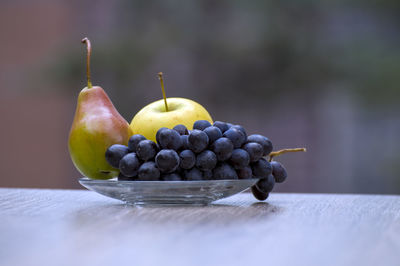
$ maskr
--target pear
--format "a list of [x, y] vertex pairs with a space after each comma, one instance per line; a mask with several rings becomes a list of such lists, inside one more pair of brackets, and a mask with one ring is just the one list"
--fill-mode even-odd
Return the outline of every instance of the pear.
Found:
[[90, 67], [91, 45], [89, 39], [85, 38], [81, 42], [87, 44], [87, 72], [88, 86], [81, 90], [78, 97], [77, 106], [69, 137], [69, 152], [72, 160], [75, 166], [83, 175], [93, 179], [109, 179], [118, 176], [119, 170], [109, 165], [105, 158], [105, 153], [108, 147], [114, 144], [120, 144], [127, 145], [129, 137], [133, 134], [127, 122], [118, 112], [104, 90], [98, 86], [92, 86], [90, 78]]

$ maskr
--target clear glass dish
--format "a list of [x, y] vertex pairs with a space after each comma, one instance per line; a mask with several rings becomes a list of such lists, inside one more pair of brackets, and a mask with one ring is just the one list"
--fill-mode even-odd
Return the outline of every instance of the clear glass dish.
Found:
[[129, 204], [138, 205], [206, 205], [216, 200], [228, 197], [241, 192], [255, 184], [259, 179], [220, 180], [188, 181], [118, 181], [117, 179], [103, 180], [95, 180], [85, 177], [79, 179], [79, 183], [88, 189], [109, 197], [123, 201]]

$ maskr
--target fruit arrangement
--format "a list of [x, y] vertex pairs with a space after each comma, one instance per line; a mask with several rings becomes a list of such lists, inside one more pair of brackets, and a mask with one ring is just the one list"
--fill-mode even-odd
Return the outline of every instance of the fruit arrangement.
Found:
[[123, 181], [183, 181], [245, 179], [255, 178], [260, 179], [252, 189], [254, 196], [261, 201], [266, 199], [276, 183], [283, 183], [287, 177], [287, 172], [282, 164], [271, 159], [275, 156], [287, 152], [299, 151], [304, 149], [291, 149], [273, 152], [272, 142], [266, 137], [258, 134], [248, 136], [243, 126], [217, 121], [212, 125], [208, 120], [197, 120], [193, 125], [193, 130], [188, 130], [183, 124], [179, 124], [170, 129], [162, 126], [156, 133], [156, 142], [146, 139], [142, 134], [134, 134], [129, 140], [128, 145], [115, 144], [110, 146], [105, 153], [105, 157], [110, 166], [120, 169], [118, 180]]
[[304, 148], [282, 150], [273, 152], [272, 142], [266, 137], [258, 134], [248, 135], [245, 129], [241, 126], [219, 121], [213, 121], [206, 109], [199, 104], [191, 100], [183, 98], [166, 98], [162, 73], [158, 73], [164, 98], [146, 106], [135, 115], [130, 125], [122, 117], [115, 108], [107, 95], [101, 87], [92, 86], [90, 75], [91, 42], [86, 38], [81, 41], [87, 45], [87, 77], [88, 85], [80, 92], [74, 119], [69, 136], [69, 149], [72, 161], [78, 170], [84, 175], [92, 179], [108, 179], [116, 177], [121, 181], [184, 181], [246, 179], [255, 178], [260, 179], [251, 189], [254, 196], [260, 200], [265, 200], [274, 187], [275, 183], [283, 183], [287, 177], [287, 172], [282, 164], [272, 159], [277, 156], [289, 152], [305, 151]]

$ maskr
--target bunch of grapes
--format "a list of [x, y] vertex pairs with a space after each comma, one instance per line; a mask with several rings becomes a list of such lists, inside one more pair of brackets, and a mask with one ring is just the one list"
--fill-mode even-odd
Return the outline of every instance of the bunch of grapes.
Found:
[[267, 137], [256, 134], [248, 136], [243, 126], [217, 121], [212, 124], [205, 120], [197, 120], [193, 126], [193, 130], [189, 131], [184, 125], [176, 125], [173, 129], [161, 128], [156, 133], [156, 143], [139, 134], [133, 135], [129, 140], [128, 146], [117, 144], [110, 146], [105, 153], [107, 162], [112, 166], [120, 170], [119, 180], [158, 181], [176, 181], [244, 179], [256, 178], [260, 179], [252, 189], [253, 195], [260, 200], [266, 199], [276, 183], [286, 181], [287, 173], [283, 165], [275, 161], [269, 161], [265, 158], [270, 155], [273, 149], [272, 143]]

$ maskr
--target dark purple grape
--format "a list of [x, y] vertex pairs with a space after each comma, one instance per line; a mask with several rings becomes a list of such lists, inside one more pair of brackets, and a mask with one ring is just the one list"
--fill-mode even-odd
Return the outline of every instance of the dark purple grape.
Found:
[[185, 180], [192, 181], [199, 180], [203, 180], [203, 175], [202, 171], [195, 167], [189, 170], [184, 170], [184, 176]]
[[155, 181], [159, 180], [160, 176], [160, 172], [155, 163], [151, 161], [149, 161], [144, 163], [139, 167], [138, 174], [138, 179], [136, 180], [143, 181]]
[[175, 171], [178, 167], [180, 162], [180, 159], [178, 155], [175, 150], [169, 149], [163, 149], [156, 155], [155, 160], [157, 167], [162, 173], [171, 173]]
[[221, 163], [215, 167], [213, 171], [213, 178], [217, 180], [237, 179], [238, 179], [237, 173], [233, 167], [227, 163]]
[[272, 168], [272, 175], [274, 176], [275, 180], [277, 183], [281, 183], [285, 181], [287, 177], [287, 173], [283, 165], [280, 163], [276, 161], [272, 161], [271, 163], [270, 161]]
[[273, 148], [272, 142], [266, 137], [258, 134], [254, 134], [247, 137], [247, 142], [255, 142], [260, 144], [263, 148], [263, 156], [267, 156], [268, 155], [272, 152]]
[[234, 148], [232, 142], [227, 138], [223, 137], [218, 139], [210, 146], [210, 148], [216, 155], [218, 160], [220, 161], [224, 161], [228, 160], [231, 156]]
[[137, 175], [140, 164], [138, 156], [137, 157], [136, 153], [131, 152], [133, 153], [129, 153], [123, 157], [120, 161], [119, 168], [121, 173], [125, 176], [129, 177], [133, 177]]
[[267, 199], [269, 195], [270, 194], [260, 191], [255, 185], [251, 187], [251, 189], [252, 193], [257, 200], [263, 201]]
[[131, 136], [128, 143], [128, 147], [131, 152], [136, 152], [136, 149], [139, 142], [143, 140], [147, 140], [146, 139], [143, 135], [138, 134], [134, 134], [136, 135]]
[[227, 123], [219, 121], [215, 121], [213, 125], [214, 126], [219, 128], [221, 132], [222, 133], [223, 133], [230, 128], [228, 127]]
[[165, 127], [161, 127], [160, 130], [159, 128], [156, 134], [156, 142], [159, 143], [160, 142], [159, 138], [160, 134], [163, 130], [167, 129], [169, 129]]
[[136, 176], [132, 176], [132, 177], [125, 176], [121, 173], [119, 173], [118, 177], [118, 181], [134, 181], [136, 178]]
[[234, 125], [230, 128], [232, 128], [236, 129], [240, 131], [244, 134], [246, 140], [247, 138], [247, 133], [245, 129], [240, 125]]
[[214, 152], [213, 152], [209, 150], [206, 150], [197, 155], [196, 160], [196, 167], [201, 170], [203, 171], [206, 170], [210, 170], [214, 169], [217, 163], [217, 158]]
[[194, 153], [190, 150], [184, 150], [179, 154], [180, 160], [180, 167], [183, 169], [189, 169], [193, 168], [196, 162], [196, 157]]
[[249, 165], [250, 161], [250, 157], [247, 151], [242, 149], [234, 149], [231, 156], [229, 161], [234, 168], [237, 169], [241, 169]]
[[206, 149], [208, 145], [209, 141], [208, 137], [206, 133], [200, 130], [194, 129], [194, 130], [190, 132], [188, 139], [188, 145], [191, 150], [196, 153], [199, 153]]
[[272, 167], [271, 165], [266, 159], [262, 158], [259, 160], [251, 164], [253, 175], [257, 178], [265, 179], [266, 178], [272, 173]]
[[263, 149], [261, 145], [255, 142], [248, 142], [250, 143], [246, 143], [242, 148], [246, 151], [247, 151], [250, 157], [250, 162], [255, 162], [262, 158], [263, 153]]
[[159, 139], [158, 143], [161, 149], [167, 149], [178, 150], [182, 145], [181, 137], [177, 131], [170, 129], [163, 129], [159, 134], [158, 139]]
[[205, 120], [199, 120], [195, 121], [195, 122], [193, 126], [193, 129], [202, 130], [203, 130], [208, 127], [212, 125], [211, 124], [209, 121]]
[[182, 145], [181, 148], [181, 150], [184, 150], [189, 149], [188, 139], [188, 135], [182, 135], [180, 136]]
[[203, 179], [206, 180], [212, 180], [213, 178], [213, 174], [212, 170], [207, 170], [203, 171]]
[[223, 133], [223, 137], [230, 139], [234, 146], [234, 148], [239, 148], [244, 144], [246, 140], [246, 136], [239, 130], [235, 128], [232, 127]]
[[185, 125], [181, 124], [176, 125], [173, 129], [173, 130], [177, 131], [180, 135], [188, 135], [188, 130]]
[[136, 153], [139, 158], [144, 161], [147, 161], [153, 159], [157, 153], [158, 149], [157, 144], [150, 140], [143, 140], [139, 142], [136, 147]]
[[119, 164], [121, 159], [127, 154], [130, 152], [128, 147], [124, 145], [118, 144], [113, 144], [115, 145], [111, 145], [106, 151], [105, 156], [106, 161], [113, 167], [115, 168], [119, 168]]
[[271, 173], [267, 178], [263, 179], [261, 179], [256, 183], [256, 187], [262, 192], [266, 193], [270, 193], [272, 191], [275, 184], [275, 180]]
[[208, 127], [203, 130], [207, 135], [209, 139], [209, 144], [211, 144], [216, 140], [222, 137], [222, 133], [220, 129], [219, 128], [214, 126], [209, 126], [211, 127]]
[[250, 166], [247, 166], [241, 169], [236, 170], [237, 174], [239, 179], [251, 179], [253, 177], [252, 174], [252, 170]]
[[161, 180], [166, 181], [181, 181], [182, 179], [182, 178], [178, 173], [174, 172], [175, 173], [163, 174], [161, 176]]

